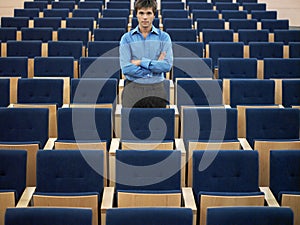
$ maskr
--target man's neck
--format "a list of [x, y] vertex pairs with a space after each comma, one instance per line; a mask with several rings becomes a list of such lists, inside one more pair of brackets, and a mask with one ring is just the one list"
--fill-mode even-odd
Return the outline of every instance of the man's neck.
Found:
[[152, 30], [152, 26], [148, 28], [143, 28], [139, 27], [139, 31], [141, 32], [145, 39], [151, 31]]

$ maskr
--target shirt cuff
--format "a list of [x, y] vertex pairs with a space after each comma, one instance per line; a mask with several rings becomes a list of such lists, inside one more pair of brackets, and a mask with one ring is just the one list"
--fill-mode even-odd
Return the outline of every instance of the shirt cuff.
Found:
[[150, 67], [151, 60], [143, 57], [141, 61], [141, 67], [148, 69], [149, 69], [149, 65]]

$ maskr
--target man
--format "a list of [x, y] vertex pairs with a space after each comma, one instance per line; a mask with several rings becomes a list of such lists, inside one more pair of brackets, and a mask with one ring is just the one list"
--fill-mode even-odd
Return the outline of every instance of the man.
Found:
[[120, 63], [122, 72], [126, 77], [126, 84], [124, 88], [122, 99], [122, 106], [130, 108], [134, 107], [141, 108], [165, 108], [167, 103], [166, 94], [166, 90], [164, 86], [165, 73], [170, 71], [173, 61], [172, 45], [170, 37], [167, 33], [152, 25], [157, 8], [156, 0], [137, 0], [135, 4], [135, 10], [138, 21], [138, 26], [132, 30], [123, 35], [120, 42]]

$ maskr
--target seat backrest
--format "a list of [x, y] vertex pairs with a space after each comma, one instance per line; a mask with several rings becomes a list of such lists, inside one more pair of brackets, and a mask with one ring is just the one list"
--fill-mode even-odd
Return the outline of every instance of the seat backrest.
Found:
[[44, 43], [52, 40], [53, 28], [41, 28], [37, 27], [39, 28], [21, 28], [22, 38], [22, 40], [39, 40], [43, 42]]
[[182, 123], [183, 129], [183, 140], [188, 148], [188, 141], [205, 141], [203, 142], [212, 141], [233, 141], [237, 140], [237, 109], [213, 108], [200, 108], [185, 108], [183, 111], [183, 119]]
[[248, 45], [250, 41], [251, 42], [268, 42], [269, 38], [269, 32], [268, 30], [244, 29], [239, 29], [238, 31], [238, 35], [239, 41], [245, 43], [243, 44]]
[[161, 5], [161, 10], [168, 9], [184, 9], [184, 2], [162, 2]]
[[41, 12], [45, 9], [47, 8], [48, 2], [46, 1], [24, 1], [24, 8], [38, 8]]
[[17, 32], [17, 28], [13, 27], [1, 27], [0, 30], [0, 38], [1, 42], [5, 43], [6, 42], [9, 40], [16, 40]]
[[268, 108], [262, 109], [246, 109], [246, 137], [249, 143], [253, 148], [255, 140], [263, 140], [276, 139], [281, 140], [286, 139], [299, 139], [299, 109], [292, 109], [286, 108], [282, 109], [278, 108]]
[[18, 201], [26, 187], [26, 174], [27, 156], [27, 152], [24, 150], [0, 150], [0, 157], [1, 161], [0, 168], [1, 173], [0, 186], [0, 190], [3, 191], [10, 190], [8, 191], [13, 191], [15, 192], [15, 196], [16, 202]]
[[300, 150], [270, 150], [270, 188], [278, 202], [281, 203], [281, 197], [282, 193], [290, 193], [295, 192], [293, 193], [299, 192], [300, 185], [299, 182], [299, 176], [297, 176], [299, 171], [300, 155]]
[[[196, 2], [190, 1], [192, 2], [188, 2], [188, 5], [187, 3], [189, 10], [190, 14], [195, 12], [193, 11], [195, 10], [213, 10], [213, 5], [212, 3], [204, 2]], [[194, 14], [193, 15], [194, 17]]]
[[76, 17], [71, 17], [73, 18], [66, 18], [66, 27], [69, 28], [88, 28], [89, 30], [89, 31], [93, 32], [94, 28], [94, 19], [93, 17], [89, 17], [83, 18], [85, 17], [80, 18]]
[[7, 56], [15, 56], [33, 58], [37, 56], [41, 56], [42, 54], [42, 41], [34, 40], [36, 41], [8, 41], [7, 44]]
[[116, 104], [117, 91], [117, 87], [118, 81], [115, 79], [102, 79], [94, 78], [96, 79], [87, 78], [84, 78], [80, 79], [72, 79], [71, 82], [71, 103], [86, 104], [112, 104], [114, 107]]
[[102, 1], [95, 1], [89, 2], [91, 1], [85, 1], [83, 2], [79, 1], [78, 4], [77, 3], [79, 9], [99, 9], [100, 13], [102, 11], [103, 3]]
[[128, 1], [110, 1], [106, 3], [106, 8], [109, 9], [126, 9], [130, 10], [130, 2]]
[[197, 18], [196, 23], [197, 21], [197, 33], [202, 32], [203, 29], [224, 29], [225, 27], [225, 21], [224, 19], [212, 18], [207, 18], [209, 19], [203, 18]]
[[281, 29], [285, 30], [289, 29], [289, 20], [285, 19], [280, 19], [282, 20], [276, 19], [261, 19], [261, 25], [262, 29], [267, 29], [271, 32], [275, 32], [273, 31], [277, 29]]
[[61, 79], [29, 79], [25, 78], [23, 79], [19, 79], [18, 82], [17, 98], [17, 102], [21, 104], [54, 104], [58, 106], [59, 107], [61, 107], [63, 103], [63, 80]]
[[48, 56], [69, 56], [74, 57], [75, 60], [79, 60], [80, 57], [82, 57], [82, 48], [83, 44], [82, 41], [49, 41], [48, 44]]
[[164, 18], [163, 20], [163, 24], [164, 30], [165, 30], [169, 28], [192, 28], [192, 20], [189, 18]]
[[20, 223], [27, 225], [37, 225], [41, 223], [42, 220], [44, 225], [63, 225], [67, 224], [82, 225], [92, 225], [92, 209], [74, 208], [50, 208], [30, 207], [27, 208], [11, 208], [7, 210], [5, 217], [5, 225], [16, 225]]
[[99, 17], [99, 9], [74, 9], [72, 15], [72, 17], [93, 17], [95, 21], [97, 21]]
[[79, 141], [86, 141], [84, 142], [92, 141], [107, 142], [108, 148], [112, 137], [112, 109], [108, 108], [59, 108], [57, 114], [58, 140]]
[[243, 5], [243, 10], [247, 10], [248, 14], [252, 14], [252, 13], [254, 10], [259, 11], [265, 11], [266, 9], [266, 3], [251, 3], [245, 2], [241, 5]]
[[174, 81], [178, 78], [211, 78], [213, 77], [212, 68], [212, 60], [209, 58], [189, 57], [175, 57], [173, 63], [172, 77]]
[[277, 11], [273, 11], [257, 10], [256, 9], [251, 11], [252, 19], [257, 19], [259, 21], [266, 19], [276, 20], [277, 18]]
[[0, 142], [25, 142], [29, 143], [32, 142], [39, 143], [40, 148], [43, 148], [48, 139], [48, 109], [42, 108], [0, 108], [0, 122], [1, 126], [0, 133]]
[[178, 57], [189, 57], [187, 58], [197, 57], [202, 58], [203, 56], [203, 49], [204, 47], [202, 42], [172, 42], [173, 57], [175, 58]]
[[39, 17], [39, 13], [40, 11], [41, 10], [32, 8], [28, 9], [28, 8], [26, 9], [14, 9], [14, 17], [30, 17], [28, 18], [33, 19], [35, 17]]
[[274, 80], [270, 80], [264, 79], [266, 80], [254, 79], [231, 79], [230, 82], [230, 106], [233, 107], [237, 107], [237, 105], [274, 105], [275, 103], [275, 82]]
[[0, 88], [1, 92], [0, 97], [0, 107], [7, 107], [10, 103], [10, 80], [8, 79], [0, 79]]
[[163, 19], [166, 18], [188, 18], [188, 11], [186, 10], [178, 9], [180, 10], [172, 9], [166, 9], [161, 12], [161, 14]]
[[223, 104], [222, 99], [222, 80], [217, 79], [211, 80], [183, 80], [177, 80], [176, 91], [176, 96], [178, 109], [181, 110], [181, 106], [219, 106]]
[[221, 79], [247, 78], [257, 78], [257, 60], [253, 58], [219, 58], [218, 63], [218, 78]]
[[44, 18], [34, 18], [34, 26], [35, 28], [42, 27], [46, 27], [46, 28], [48, 27], [53, 28], [54, 31], [57, 31], [61, 26], [61, 20], [63, 20], [59, 17], [46, 17]]
[[62, 20], [66, 20], [64, 19], [68, 18], [70, 10], [66, 8], [57, 8], [55, 9], [44, 9], [43, 12], [44, 17], [60, 17]]
[[294, 58], [290, 59], [274, 58], [267, 58], [265, 59], [264, 60], [264, 79], [277, 78], [283, 78], [281, 79], [288, 78], [300, 78], [300, 73], [299, 75], [300, 67], [300, 59]]
[[[223, 2], [218, 0], [215, 0], [214, 5], [216, 6], [216, 10], [218, 10], [221, 14], [223, 10], [233, 10], [238, 11], [239, 7], [239, 4], [237, 3], [233, 3], [229, 0], [223, 0]], [[224, 2], [225, 1], [227, 2]]]
[[174, 109], [166, 108], [130, 108], [122, 108], [121, 115], [121, 139], [128, 141], [128, 140], [133, 141], [167, 141], [174, 140], [175, 118], [175, 114]]
[[203, 34], [203, 40], [204, 44], [208, 44], [211, 42], [233, 42], [233, 30], [215, 29], [204, 29], [202, 30]]
[[144, 191], [161, 193], [161, 191], [180, 192], [181, 186], [181, 152], [177, 150], [172, 151], [168, 150], [117, 150], [116, 153], [116, 191], [138, 191], [136, 192]]
[[29, 27], [29, 17], [1, 17], [1, 27], [14, 27], [18, 29], [16, 30], [21, 30], [22, 27]]
[[199, 201], [199, 194], [203, 194], [203, 192], [229, 192], [233, 193], [235, 192], [240, 194], [244, 192], [259, 192], [258, 179], [258, 153], [255, 151], [224, 150], [220, 151], [210, 150], [195, 150], [193, 153], [193, 182], [192, 186], [194, 194], [197, 196], [197, 201]]
[[207, 213], [207, 225], [216, 225], [220, 224], [225, 225], [233, 224], [240, 225], [293, 225], [293, 212], [290, 208], [274, 207], [255, 207], [224, 207], [208, 208]]
[[56, 151], [38, 151], [37, 156], [37, 177], [36, 192], [68, 193], [91, 192], [95, 192], [100, 195], [104, 187], [103, 177], [104, 163], [104, 152], [100, 150], [86, 150], [82, 151], [76, 150], [58, 150]]
[[165, 31], [170, 35], [172, 41], [188, 41], [195, 42], [197, 39], [197, 35], [196, 33], [197, 31], [193, 29], [179, 28], [170, 28]]
[[52, 9], [59, 8], [66, 8], [70, 10], [70, 11], [74, 11], [73, 10], [75, 7], [75, 1], [63, 1], [55, 2], [57, 1], [52, 1], [51, 4], [52, 8], [51, 6]]
[[298, 30], [274, 30], [274, 41], [277, 42], [284, 42], [285, 45], [288, 45], [290, 41], [291, 42], [300, 42], [300, 31]]
[[226, 20], [227, 21], [229, 21], [231, 19], [245, 19], [246, 21], [247, 17], [247, 11], [245, 10], [223, 10], [221, 11], [222, 17], [222, 18]]
[[123, 34], [125, 33], [126, 29], [124, 28], [99, 28], [94, 30], [94, 41], [120, 41]]
[[119, 55], [119, 41], [91, 41], [93, 42], [89, 42], [87, 48], [88, 46], [88, 57], [97, 57], [104, 56], [111, 57], [118, 57]]
[[99, 28], [120, 28], [127, 29], [128, 22], [128, 18], [124, 17], [101, 17], [103, 18], [99, 18], [98, 22], [99, 26]]
[[290, 42], [289, 45], [289, 58], [300, 58], [300, 42]]
[[256, 58], [260, 60], [264, 59], [265, 58], [283, 58], [283, 42], [273, 42], [275, 43], [267, 42], [250, 42], [249, 45], [249, 52], [250, 58]]
[[300, 105], [300, 98], [299, 94], [300, 86], [300, 80], [293, 80], [285, 79], [287, 80], [282, 80], [282, 105], [285, 107], [291, 107], [294, 105]]
[[114, 78], [118, 80], [120, 79], [121, 70], [118, 57], [84, 57], [80, 58], [80, 77], [83, 78], [106, 78], [106, 79], [110, 78]]
[[127, 9], [104, 9], [102, 12], [102, 16], [105, 17], [124, 17], [128, 18], [130, 13], [131, 12]]
[[0, 57], [0, 76], [18, 77], [27, 78], [28, 74], [28, 58], [26, 57]]
[[192, 214], [192, 210], [188, 208], [152, 208], [124, 208], [108, 209], [106, 217], [106, 225], [112, 225], [125, 224], [123, 225], [132, 224], [133, 219], [135, 225], [153, 225], [151, 224], [159, 225], [163, 225], [167, 223], [174, 225], [192, 225], [193, 223]]
[[87, 46], [87, 44], [89, 40], [89, 29], [87, 28], [59, 28], [58, 31], [58, 41], [81, 41], [83, 44], [83, 46]]
[[37, 77], [70, 77], [72, 78], [74, 74], [74, 59], [75, 58], [66, 56], [64, 57], [58, 57], [52, 56], [54, 57], [35, 57], [34, 60], [34, 76]]
[[241, 29], [247, 29], [247, 30], [251, 29], [256, 30], [257, 28], [257, 20], [255, 19], [229, 19], [229, 28], [233, 30], [235, 31], [233, 32], [237, 32]]

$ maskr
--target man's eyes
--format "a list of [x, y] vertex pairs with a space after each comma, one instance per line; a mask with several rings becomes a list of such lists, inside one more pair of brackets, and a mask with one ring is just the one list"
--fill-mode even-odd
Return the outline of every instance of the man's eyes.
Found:
[[152, 12], [148, 12], [146, 13], [140, 12], [139, 15], [145, 15], [145, 14], [149, 16], [152, 15]]

